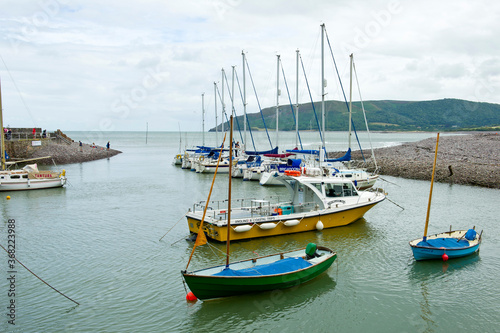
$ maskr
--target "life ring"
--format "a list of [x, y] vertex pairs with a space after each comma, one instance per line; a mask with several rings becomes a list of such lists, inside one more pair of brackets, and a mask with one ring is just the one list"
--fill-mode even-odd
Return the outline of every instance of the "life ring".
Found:
[[199, 157], [199, 161], [203, 161], [204, 159], [204, 155], [200, 155]]

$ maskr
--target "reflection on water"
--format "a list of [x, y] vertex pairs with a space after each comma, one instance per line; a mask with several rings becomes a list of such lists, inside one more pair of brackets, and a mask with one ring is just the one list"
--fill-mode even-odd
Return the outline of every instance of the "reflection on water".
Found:
[[291, 288], [271, 291], [250, 295], [211, 300], [212, 301], [198, 302], [191, 310], [190, 325], [191, 329], [188, 331], [208, 331], [212, 329], [214, 324], [222, 321], [228, 323], [223, 330], [238, 331], [268, 331], [270, 327], [266, 328], [265, 324], [285, 319], [290, 316], [295, 316], [298, 312], [302, 312], [299, 316], [305, 315], [306, 308], [320, 297], [324, 297], [327, 295], [333, 295], [336, 285], [335, 281], [330, 275], [335, 268], [332, 266], [327, 272], [308, 282]]

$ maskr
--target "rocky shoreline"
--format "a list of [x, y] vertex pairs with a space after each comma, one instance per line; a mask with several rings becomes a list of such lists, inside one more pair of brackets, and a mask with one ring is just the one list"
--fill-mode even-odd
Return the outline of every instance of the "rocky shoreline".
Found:
[[[477, 133], [465, 135], [440, 136], [436, 169], [435, 181], [456, 184], [472, 185], [500, 189], [500, 135], [496, 133]], [[402, 144], [398, 146], [375, 149], [374, 151], [380, 175], [387, 175], [412, 179], [431, 180], [432, 167], [436, 142], [436, 138], [432, 137], [421, 141]], [[360, 152], [353, 152], [352, 159], [356, 161], [358, 166], [362, 166]], [[374, 170], [373, 164], [367, 168]]]
[[54, 143], [42, 146], [33, 153], [30, 158], [42, 157], [47, 156], [51, 156], [51, 159], [41, 160], [36, 163], [43, 164], [52, 164], [52, 160], [57, 164], [64, 164], [79, 163], [102, 159], [112, 157], [122, 152], [114, 149], [107, 150], [105, 147], [98, 146], [92, 147], [91, 145], [83, 143], [81, 149], [78, 142], [71, 142], [70, 144], [64, 143]]

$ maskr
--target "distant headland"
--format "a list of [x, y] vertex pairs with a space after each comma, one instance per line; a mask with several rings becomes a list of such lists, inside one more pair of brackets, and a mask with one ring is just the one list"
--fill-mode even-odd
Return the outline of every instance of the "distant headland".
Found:
[[84, 143], [76, 142], [66, 135], [60, 130], [53, 132], [48, 132], [39, 128], [10, 128], [5, 130], [5, 146], [7, 153], [10, 157], [9, 161], [13, 161], [27, 159], [32, 159], [49, 156], [52, 158], [36, 160], [39, 165], [58, 163], [56, 164], [62, 164], [79, 163], [112, 157], [122, 152], [121, 151], [92, 144]]

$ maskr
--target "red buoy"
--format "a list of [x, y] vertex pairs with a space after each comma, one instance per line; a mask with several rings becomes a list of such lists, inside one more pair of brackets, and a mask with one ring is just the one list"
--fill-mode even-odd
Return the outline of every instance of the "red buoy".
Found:
[[445, 253], [443, 253], [442, 257], [443, 261], [447, 261], [449, 258], [447, 254]]
[[197, 297], [193, 294], [194, 293], [190, 291], [186, 296], [186, 300], [189, 302], [195, 302], [197, 301]]

